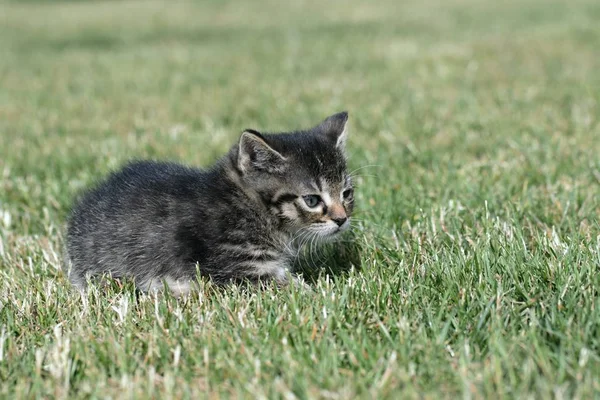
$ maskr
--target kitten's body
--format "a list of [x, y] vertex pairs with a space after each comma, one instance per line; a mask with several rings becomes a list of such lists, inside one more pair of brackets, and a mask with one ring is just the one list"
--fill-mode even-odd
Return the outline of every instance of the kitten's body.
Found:
[[[185, 293], [198, 272], [220, 283], [241, 279], [257, 280], [267, 278], [282, 283], [287, 282], [294, 255], [303, 238], [334, 236], [349, 226], [347, 220], [352, 208], [352, 199], [344, 197], [351, 188], [343, 154], [344, 128], [348, 115], [341, 113], [331, 117], [312, 130], [287, 134], [261, 135], [253, 131], [246, 131], [236, 146], [210, 169], [205, 171], [176, 164], [144, 161], [131, 163], [86, 194], [75, 207], [68, 224], [67, 247], [71, 267], [70, 278], [75, 285], [83, 287], [89, 277], [109, 273], [114, 277], [132, 277], [143, 291], [159, 288], [165, 283], [176, 293]], [[303, 200], [313, 192], [318, 193], [322, 207], [308, 207], [315, 199]]]

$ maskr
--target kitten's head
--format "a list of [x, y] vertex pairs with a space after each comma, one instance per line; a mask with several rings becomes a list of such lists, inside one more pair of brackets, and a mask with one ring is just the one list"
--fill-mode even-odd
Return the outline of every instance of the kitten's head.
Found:
[[346, 168], [345, 145], [347, 134], [346, 125], [349, 116], [345, 111], [329, 117], [317, 126], [309, 130], [278, 134], [261, 134], [253, 130], [244, 130], [234, 154], [236, 166], [243, 178], [244, 185], [258, 193], [271, 212], [279, 218], [282, 228], [292, 233], [306, 232], [307, 236], [323, 239], [331, 238], [349, 228], [353, 204], [353, 187], [351, 179]]

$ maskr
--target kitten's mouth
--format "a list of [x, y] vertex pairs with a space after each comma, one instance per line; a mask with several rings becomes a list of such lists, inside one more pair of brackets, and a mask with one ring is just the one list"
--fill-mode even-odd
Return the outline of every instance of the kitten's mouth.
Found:
[[326, 239], [334, 238], [335, 237], [348, 230], [350, 226], [350, 220], [346, 220], [341, 226], [328, 227], [327, 229], [324, 229], [319, 232], [320, 236]]
[[343, 232], [349, 229], [350, 225], [350, 218], [349, 218], [338, 228], [338, 232]]
[[340, 226], [334, 223], [323, 223], [315, 224], [306, 228], [303, 235], [301, 232], [300, 237], [307, 234], [308, 232], [308, 236], [304, 236], [304, 238], [308, 237], [312, 237], [316, 239], [321, 241], [326, 242], [336, 239], [339, 235], [346, 231], [350, 228], [350, 220], [348, 220]]
[[347, 230], [346, 228], [342, 228], [340, 227], [330, 233], [329, 235], [332, 236], [336, 236], [341, 234]]
[[335, 235], [339, 234], [348, 230], [350, 226], [350, 219], [347, 219], [340, 227], [339, 225], [332, 234]]

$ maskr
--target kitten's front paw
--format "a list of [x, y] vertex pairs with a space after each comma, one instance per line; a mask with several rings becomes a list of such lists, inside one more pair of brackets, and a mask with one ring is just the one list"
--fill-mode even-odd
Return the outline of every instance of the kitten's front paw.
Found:
[[298, 289], [302, 291], [313, 292], [312, 288], [299, 276], [292, 274], [288, 271], [286, 271], [285, 275], [280, 276], [275, 278], [275, 282], [276, 282], [278, 286], [283, 287], [290, 285], [292, 285]]

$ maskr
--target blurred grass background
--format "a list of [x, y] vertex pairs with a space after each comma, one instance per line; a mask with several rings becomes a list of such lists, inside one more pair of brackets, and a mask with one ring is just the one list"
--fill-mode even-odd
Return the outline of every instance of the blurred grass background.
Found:
[[[599, 328], [600, 200], [600, 4], [596, 1], [493, 1], [473, 0], [284, 2], [263, 0], [252, 2], [216, 1], [1, 1], [0, 6], [0, 373], [3, 396], [42, 397], [165, 396], [370, 397], [492, 397], [592, 397], [600, 394]], [[59, 267], [62, 227], [73, 195], [131, 157], [168, 159], [205, 166], [224, 153], [244, 128], [274, 131], [307, 127], [340, 110], [349, 110], [351, 120], [350, 165], [363, 175], [358, 181], [357, 245], [362, 249], [362, 263], [348, 276], [318, 279], [316, 294], [219, 292], [185, 301], [145, 298], [134, 303], [131, 290], [114, 288], [107, 294], [91, 293], [83, 300], [71, 291]], [[117, 311], [130, 304], [123, 321]]]

